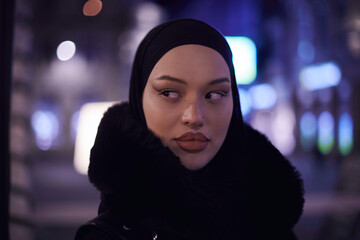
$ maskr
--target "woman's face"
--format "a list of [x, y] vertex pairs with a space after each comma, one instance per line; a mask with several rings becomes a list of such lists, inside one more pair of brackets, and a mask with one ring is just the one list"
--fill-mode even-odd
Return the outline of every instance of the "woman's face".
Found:
[[176, 47], [166, 53], [155, 65], [149, 77], [143, 93], [143, 109], [148, 128], [161, 139], [163, 145], [168, 146], [179, 159], [185, 167], [191, 170], [199, 170], [209, 163], [219, 150], [225, 139], [229, 126], [233, 109], [230, 72], [226, 62], [218, 52], [210, 48], [200, 45], [190, 44]]

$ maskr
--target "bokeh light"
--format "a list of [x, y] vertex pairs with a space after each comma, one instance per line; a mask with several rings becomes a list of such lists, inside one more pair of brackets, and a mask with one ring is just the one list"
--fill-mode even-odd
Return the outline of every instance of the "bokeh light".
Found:
[[310, 112], [306, 112], [301, 116], [300, 123], [300, 138], [301, 146], [302, 146], [304, 150], [312, 150], [315, 146], [316, 142], [317, 124], [317, 120], [314, 114]]
[[287, 156], [293, 153], [296, 145], [296, 141], [294, 133], [294, 130], [296, 122], [295, 114], [291, 106], [284, 103], [280, 103], [274, 111], [274, 114], [271, 120], [271, 127], [272, 129], [271, 140], [281, 153]]
[[102, 2], [99, 0], [88, 0], [84, 5], [83, 10], [83, 14], [86, 16], [95, 16], [99, 14], [102, 9]]
[[95, 103], [89, 103], [85, 104], [81, 107], [78, 119], [78, 124], [75, 145], [74, 162], [74, 166], [76, 171], [81, 174], [86, 175], [89, 163], [90, 151], [94, 143], [98, 127], [104, 112], [112, 105], [115, 103], [113, 102], [99, 102]]
[[353, 147], [353, 121], [351, 116], [347, 113], [343, 113], [340, 117], [339, 121], [338, 132], [339, 139], [338, 146], [340, 152], [342, 156], [348, 155], [351, 151]]
[[326, 112], [321, 113], [318, 119], [318, 148], [321, 154], [326, 154], [330, 153], [334, 145], [334, 119], [332, 115], [328, 111], [324, 111]]
[[238, 88], [240, 100], [241, 107], [241, 111], [244, 117], [245, 116], [246, 116], [251, 112], [252, 108], [252, 102], [251, 97], [248, 91], [244, 89], [240, 88]]
[[230, 47], [233, 54], [233, 61], [235, 72], [236, 80], [237, 84], [249, 84], [253, 82], [256, 78], [257, 74], [257, 51], [255, 43], [251, 39], [246, 37], [232, 36], [226, 36], [226, 40], [228, 41]]
[[50, 149], [59, 134], [59, 122], [57, 117], [53, 112], [46, 110], [36, 110], [32, 116], [31, 120], [31, 124], [32, 128], [35, 133], [36, 141], [37, 146], [42, 150], [46, 150]]
[[268, 109], [272, 108], [275, 106], [277, 99], [277, 95], [275, 90], [274, 89], [270, 84], [265, 83], [263, 84], [255, 85], [249, 89], [250, 95], [251, 95], [252, 103], [253, 108], [257, 110]]
[[63, 61], [67, 61], [69, 60], [75, 55], [76, 49], [75, 43], [71, 41], [63, 41], [57, 48], [57, 56], [59, 60]]
[[322, 89], [335, 86], [339, 84], [341, 80], [341, 75], [342, 77], [341, 71], [335, 63], [330, 62], [320, 64], [308, 66], [302, 69], [300, 73], [299, 80], [303, 88], [310, 91]]
[[163, 14], [161, 8], [158, 4], [150, 2], [145, 2], [143, 3], [138, 5], [137, 9], [136, 10], [136, 15], [137, 23], [146, 28], [151, 28], [155, 26], [160, 23]]

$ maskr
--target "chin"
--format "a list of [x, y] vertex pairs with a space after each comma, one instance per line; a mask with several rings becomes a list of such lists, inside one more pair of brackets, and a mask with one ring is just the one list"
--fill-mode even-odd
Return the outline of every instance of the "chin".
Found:
[[190, 157], [183, 159], [185, 158], [180, 157], [180, 160], [184, 167], [190, 170], [194, 171], [199, 170], [206, 166], [210, 161], [207, 159], [200, 159], [196, 157], [192, 156], [188, 156]]

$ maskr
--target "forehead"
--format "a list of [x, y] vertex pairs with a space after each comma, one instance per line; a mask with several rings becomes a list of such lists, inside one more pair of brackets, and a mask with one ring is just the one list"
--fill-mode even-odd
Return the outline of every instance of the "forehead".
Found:
[[211, 78], [218, 77], [230, 77], [230, 71], [228, 66], [226, 62], [220, 53], [213, 49], [202, 45], [192, 44], [188, 44], [186, 45], [182, 45], [174, 48], [165, 53], [156, 64], [153, 69], [151, 75], [158, 74], [171, 74], [182, 75], [185, 77], [189, 77], [193, 76], [197, 74], [202, 75], [206, 75]]

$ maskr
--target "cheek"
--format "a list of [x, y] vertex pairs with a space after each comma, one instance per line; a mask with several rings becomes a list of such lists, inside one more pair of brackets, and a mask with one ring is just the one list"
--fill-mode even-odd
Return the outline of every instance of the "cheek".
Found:
[[213, 131], [214, 136], [216, 140], [217, 145], [221, 145], [223, 142], [226, 136], [230, 123], [233, 109], [232, 100], [229, 104], [222, 108], [221, 108], [217, 111], [212, 112], [211, 123], [211, 127]]
[[144, 113], [147, 126], [157, 137], [159, 137], [164, 145], [168, 145], [168, 140], [170, 137], [170, 133], [169, 129], [172, 129], [174, 122], [174, 114], [170, 114], [172, 109], [156, 100], [156, 96], [148, 97], [144, 92], [143, 107]]

